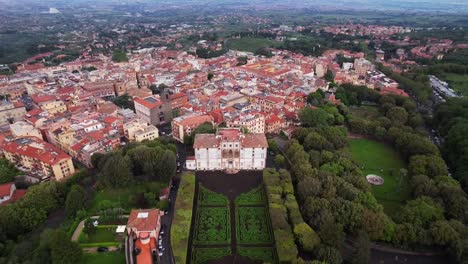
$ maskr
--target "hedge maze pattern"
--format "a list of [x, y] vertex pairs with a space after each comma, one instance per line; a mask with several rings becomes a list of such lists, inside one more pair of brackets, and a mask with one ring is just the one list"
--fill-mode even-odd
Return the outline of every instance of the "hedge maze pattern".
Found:
[[201, 264], [213, 260], [232, 255], [231, 244], [232, 240], [231, 225], [235, 225], [236, 244], [237, 254], [251, 259], [254, 261], [261, 261], [264, 263], [278, 263], [274, 240], [264, 187], [261, 185], [245, 193], [239, 195], [234, 199], [235, 211], [235, 219], [231, 219], [230, 212], [230, 200], [225, 196], [208, 189], [199, 183], [198, 197], [192, 241], [192, 252], [190, 258], [192, 264]]
[[228, 246], [227, 247], [209, 248], [194, 248], [192, 251], [192, 264], [202, 264], [208, 261], [218, 259], [232, 254], [231, 248], [232, 247]]
[[197, 213], [196, 226], [194, 237], [194, 242], [197, 244], [229, 244], [231, 241], [231, 231], [230, 222], [229, 207], [200, 207]]

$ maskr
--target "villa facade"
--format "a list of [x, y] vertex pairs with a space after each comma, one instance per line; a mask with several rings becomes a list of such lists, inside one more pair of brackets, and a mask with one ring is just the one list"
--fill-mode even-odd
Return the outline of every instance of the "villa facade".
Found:
[[186, 168], [190, 170], [261, 170], [265, 168], [266, 163], [268, 143], [265, 134], [253, 133], [243, 134], [240, 129], [234, 128], [228, 128], [226, 129], [219, 129], [216, 134], [196, 134], [194, 144], [195, 156], [187, 158], [186, 164]]

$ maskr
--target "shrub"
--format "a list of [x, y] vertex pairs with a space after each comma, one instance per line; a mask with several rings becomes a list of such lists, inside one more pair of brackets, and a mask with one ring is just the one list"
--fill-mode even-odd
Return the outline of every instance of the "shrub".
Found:
[[190, 232], [192, 216], [192, 212], [195, 189], [195, 175], [193, 174], [187, 173], [182, 175], [178, 193], [174, 207], [175, 213], [171, 230], [171, 245], [176, 263], [180, 263], [182, 264], [186, 263], [189, 236]]
[[312, 252], [320, 243], [320, 239], [316, 232], [307, 224], [303, 222], [303, 223], [299, 224], [294, 227], [294, 233], [296, 240], [301, 247], [304, 251]]

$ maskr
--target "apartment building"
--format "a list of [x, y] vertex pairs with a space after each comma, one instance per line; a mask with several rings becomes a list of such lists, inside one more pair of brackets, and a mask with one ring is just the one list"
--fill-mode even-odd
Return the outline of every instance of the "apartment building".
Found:
[[160, 100], [154, 96], [150, 96], [145, 98], [141, 98], [137, 97], [134, 99], [135, 109], [137, 116], [149, 124], [154, 125], [161, 125], [170, 122], [172, 117], [172, 113], [171, 100], [168, 93], [162, 93]]
[[4, 155], [10, 162], [14, 164], [21, 170], [31, 172], [40, 176], [44, 176], [48, 179], [60, 181], [72, 175], [75, 171], [71, 157], [61, 150], [50, 144], [35, 137], [21, 137], [5, 143], [3, 146]]
[[189, 135], [199, 126], [205, 122], [214, 123], [213, 117], [212, 116], [200, 113], [191, 113], [173, 119], [171, 123], [172, 131], [172, 137], [180, 142], [184, 142], [184, 136]]
[[130, 141], [135, 141], [140, 142], [144, 140], [153, 140], [159, 137], [159, 131], [155, 126], [151, 125], [150, 125], [141, 119], [135, 119], [131, 121], [126, 123], [125, 123], [123, 128], [125, 137]]
[[14, 121], [19, 120], [26, 114], [26, 110], [23, 104], [20, 102], [0, 101], [0, 126], [2, 126]]

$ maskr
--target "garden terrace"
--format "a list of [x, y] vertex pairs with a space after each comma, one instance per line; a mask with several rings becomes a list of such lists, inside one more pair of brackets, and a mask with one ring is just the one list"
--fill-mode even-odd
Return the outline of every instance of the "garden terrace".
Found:
[[220, 172], [197, 172], [196, 203], [194, 207], [196, 211], [193, 215], [194, 219], [192, 225], [189, 259], [190, 263], [231, 263], [235, 261], [241, 263], [252, 263], [260, 261], [270, 263], [277, 263], [276, 250], [274, 246], [274, 238], [271, 226], [266, 197], [262, 181], [262, 172], [242, 172], [235, 174], [227, 174]]

